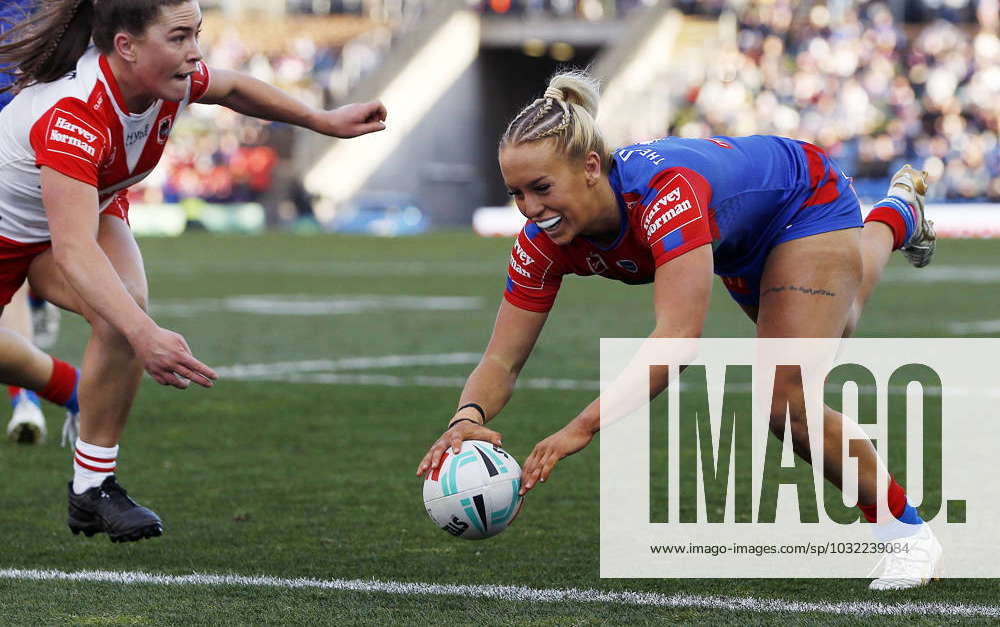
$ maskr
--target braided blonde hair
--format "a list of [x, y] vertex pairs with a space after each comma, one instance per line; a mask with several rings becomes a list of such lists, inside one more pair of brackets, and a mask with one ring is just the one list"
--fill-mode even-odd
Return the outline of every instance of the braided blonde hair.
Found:
[[543, 95], [521, 110], [509, 124], [500, 141], [500, 148], [554, 138], [556, 151], [572, 159], [581, 159], [592, 151], [600, 155], [605, 172], [610, 165], [611, 156], [595, 120], [597, 112], [599, 95], [599, 83], [585, 71], [577, 70], [559, 73], [552, 77]]

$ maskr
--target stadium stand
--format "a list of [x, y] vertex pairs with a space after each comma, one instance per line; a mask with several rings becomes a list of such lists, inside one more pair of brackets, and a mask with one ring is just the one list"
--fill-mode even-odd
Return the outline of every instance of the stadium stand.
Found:
[[731, 30], [701, 44], [699, 54], [685, 54], [683, 64], [674, 64], [646, 99], [657, 108], [658, 134], [689, 135], [776, 133], [816, 142], [830, 150], [844, 168], [857, 177], [856, 187], [863, 196], [880, 195], [886, 175], [907, 161], [929, 170], [933, 183], [928, 199], [953, 201], [1000, 200], [1000, 150], [997, 143], [997, 97], [1000, 90], [1000, 40], [997, 36], [997, 3], [993, 0], [978, 3], [977, 23], [962, 25], [928, 13], [926, 23], [900, 24], [884, 3], [778, 2], [747, 2], [741, 11], [709, 20]]
[[[252, 12], [233, 21], [219, 11], [206, 11], [202, 42], [209, 66], [247, 71], [259, 79], [278, 86], [317, 106], [333, 107], [347, 100], [347, 94], [379, 65], [395, 39], [417, 24], [425, 2], [412, 1], [366, 3], [366, 12], [360, 3], [326, 2], [325, 12], [316, 9], [325, 3], [289, 3], [290, 13], [278, 19]], [[233, 114], [222, 108], [195, 106], [179, 121], [160, 169], [132, 191], [133, 201], [149, 203], [175, 203], [193, 199], [214, 203], [260, 202], [267, 207], [270, 222], [287, 221], [312, 212], [309, 201], [302, 192], [300, 180], [290, 171], [296, 143], [292, 128], [284, 125], [271, 124]]]
[[[686, 11], [656, 36], [669, 39], [658, 59], [638, 59], [648, 67], [643, 85], [627, 85], [629, 99], [642, 105], [642, 115], [621, 115], [607, 121], [616, 144], [665, 135], [693, 136], [775, 133], [815, 142], [828, 149], [845, 170], [856, 177], [856, 189], [865, 199], [881, 194], [886, 175], [907, 161], [930, 171], [930, 202], [1000, 201], [1000, 145], [997, 140], [1000, 94], [1000, 47], [997, 0], [940, 3], [749, 0], [741, 2], [674, 2]], [[219, 11], [206, 13], [205, 50], [211, 65], [241, 68], [325, 107], [361, 97], [380, 97], [378, 86], [387, 84], [388, 54], [411, 58], [427, 39], [431, 14], [445, 4], [468, 8], [483, 20], [483, 46], [508, 45], [496, 38], [506, 18], [523, 24], [620, 23], [605, 32], [625, 33], [623, 23], [658, 4], [652, 0], [471, 0], [451, 3], [299, 1], [286, 2], [288, 13], [282, 20], [249, 14], [234, 22]], [[198, 198], [212, 202], [260, 202], [268, 207], [272, 224], [311, 214], [310, 196], [301, 185], [304, 165], [317, 163], [322, 146], [306, 146], [287, 128], [247, 121], [220, 111], [196, 108], [178, 127], [166, 166], [138, 192], [140, 201], [157, 202]], [[500, 204], [488, 189], [496, 186], [478, 155], [467, 164], [427, 165], [445, 178], [485, 179], [487, 184], [465, 183], [468, 212], [478, 204]], [[571, 56], [569, 63], [593, 63], [610, 83], [630, 43], [617, 36], [593, 53]], [[495, 138], [476, 138], [474, 152], [489, 153]], [[446, 222], [459, 223], [461, 210], [449, 207]], [[223, 133], [203, 133], [209, 127], [225, 129]], [[394, 73], [405, 59], [396, 59]]]

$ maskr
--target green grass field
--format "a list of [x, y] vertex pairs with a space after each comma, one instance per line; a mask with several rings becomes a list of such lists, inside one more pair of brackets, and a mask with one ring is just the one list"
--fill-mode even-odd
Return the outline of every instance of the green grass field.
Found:
[[[993, 605], [1000, 594], [997, 580], [945, 580], [920, 590], [878, 595], [866, 591], [867, 580], [602, 580], [598, 574], [598, 446], [564, 461], [548, 483], [532, 494], [515, 526], [496, 538], [479, 543], [455, 540], [430, 523], [422, 506], [415, 465], [452, 414], [463, 378], [487, 340], [501, 295], [509, 242], [448, 233], [400, 240], [274, 234], [255, 238], [219, 238], [197, 233], [177, 240], [143, 240], [155, 318], [163, 325], [185, 335], [198, 357], [227, 374], [213, 390], [175, 391], [144, 380], [119, 457], [119, 478], [135, 497], [165, 519], [164, 537], [125, 545], [70, 534], [65, 525], [66, 481], [71, 477], [71, 455], [55, 443], [63, 416], [48, 407], [50, 441], [41, 447], [0, 445], [0, 570], [115, 571], [173, 575], [232, 575], [446, 584], [499, 585], [766, 599], [813, 603], [865, 602]], [[0, 624], [334, 623], [339, 624], [640, 624], [669, 621], [732, 624], [888, 622], [893, 619], [833, 613], [646, 606], [630, 603], [573, 601], [529, 602], [448, 594], [405, 594], [231, 583], [212, 585], [130, 584], [0, 578]], [[566, 422], [594, 396], [587, 386], [598, 379], [599, 337], [643, 337], [652, 326], [651, 289], [596, 279], [568, 280], [522, 380], [567, 379], [582, 383], [574, 390], [521, 389], [495, 424], [508, 450], [522, 460], [536, 442]], [[933, 266], [917, 272], [896, 258], [864, 316], [858, 336], [944, 337], [976, 334], [978, 323], [995, 319], [1000, 301], [999, 242], [944, 241]], [[718, 284], [706, 332], [709, 337], [750, 336], [753, 328]], [[86, 333], [83, 322], [66, 315], [55, 353], [78, 362]], [[915, 624], [963, 623], [988, 620], [917, 614], [904, 619]], [[455, 359], [415, 359], [415, 364], [374, 358], [458, 354]]]

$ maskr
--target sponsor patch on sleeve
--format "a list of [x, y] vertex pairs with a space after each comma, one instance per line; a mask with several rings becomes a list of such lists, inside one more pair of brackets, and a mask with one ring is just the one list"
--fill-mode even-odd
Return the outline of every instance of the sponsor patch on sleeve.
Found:
[[651, 184], [653, 192], [649, 195], [650, 199], [641, 215], [641, 227], [653, 253], [657, 266], [698, 246], [712, 241], [708, 216], [708, 205], [710, 194], [707, 181], [695, 172], [687, 171], [669, 171], [656, 176]]
[[515, 239], [510, 255], [505, 293], [505, 298], [514, 305], [530, 311], [545, 312], [551, 308], [561, 283], [561, 274], [556, 271], [554, 261], [538, 244], [539, 237], [531, 237], [527, 227]]
[[36, 167], [48, 166], [66, 175], [96, 186], [98, 166], [103, 157], [106, 144], [106, 135], [92, 122], [77, 112], [72, 111], [70, 106], [64, 102], [54, 107], [36, 123], [31, 132], [31, 141], [36, 153]]

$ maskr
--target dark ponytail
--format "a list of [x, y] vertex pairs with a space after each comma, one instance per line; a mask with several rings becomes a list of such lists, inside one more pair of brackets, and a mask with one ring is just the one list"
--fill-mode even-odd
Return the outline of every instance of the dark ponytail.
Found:
[[8, 88], [17, 91], [30, 84], [37, 82], [51, 82], [72, 71], [89, 44], [94, 16], [93, 0], [56, 0], [42, 3], [33, 16], [18, 23], [5, 33], [0, 46], [0, 65], [8, 65], [16, 69], [16, 81]]
[[162, 7], [183, 4], [189, 0], [36, 0], [34, 15], [16, 24], [0, 37], [0, 66], [9, 66], [16, 69], [16, 81], [8, 88], [18, 91], [32, 84], [52, 82], [72, 71], [90, 44], [92, 38], [97, 47], [107, 55], [113, 51], [115, 34], [123, 31], [135, 36], [142, 36], [150, 24], [158, 18]]

